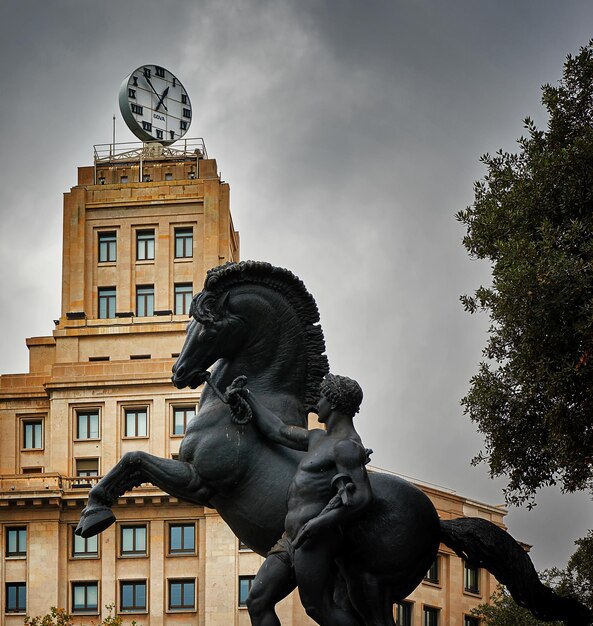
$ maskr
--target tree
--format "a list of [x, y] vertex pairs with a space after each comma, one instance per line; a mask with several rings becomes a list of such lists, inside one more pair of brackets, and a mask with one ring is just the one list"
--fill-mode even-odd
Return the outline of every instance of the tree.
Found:
[[536, 491], [543, 486], [559, 484], [564, 491], [593, 490], [593, 48], [593, 39], [574, 56], [568, 56], [558, 86], [544, 85], [542, 101], [549, 115], [547, 130], [539, 130], [531, 119], [525, 119], [526, 136], [519, 138], [519, 153], [502, 152], [481, 157], [488, 173], [474, 185], [474, 203], [455, 216], [467, 228], [463, 243], [471, 257], [488, 260], [492, 268], [492, 282], [461, 298], [467, 312], [487, 311], [491, 322], [484, 357], [462, 404], [485, 438], [485, 449], [476, 456], [473, 462], [487, 461], [491, 476], [508, 476], [505, 494], [508, 504], [532, 504]]
[[489, 603], [479, 605], [476, 609], [472, 610], [471, 614], [480, 619], [480, 623], [486, 626], [563, 626], [563, 622], [543, 622], [535, 618], [530, 611], [521, 607], [514, 602], [507, 590], [503, 587], [499, 587], [497, 591], [491, 597]]
[[[27, 615], [24, 619], [24, 626], [73, 626], [72, 617], [62, 608], [51, 607], [50, 612], [43, 616], [31, 617]], [[108, 610], [107, 616], [96, 626], [123, 626], [123, 620], [121, 616], [112, 614], [115, 607], [111, 604], [104, 607]], [[139, 626], [135, 620], [132, 620], [131, 626]], [[90, 622], [93, 624], [96, 622]]]

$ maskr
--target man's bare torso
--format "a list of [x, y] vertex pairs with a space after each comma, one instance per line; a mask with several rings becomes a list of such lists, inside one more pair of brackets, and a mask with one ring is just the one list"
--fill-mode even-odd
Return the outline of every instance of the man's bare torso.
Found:
[[[344, 441], [344, 437], [331, 434], [321, 429], [310, 431], [309, 450], [299, 465], [288, 491], [287, 499], [288, 513], [285, 522], [285, 529], [289, 538], [293, 539], [305, 523], [318, 515], [326, 506], [336, 492], [332, 485], [332, 480], [338, 472], [335, 457], [335, 448], [337, 444]], [[354, 430], [349, 438], [360, 450], [362, 463], [367, 454], [357, 434]]]

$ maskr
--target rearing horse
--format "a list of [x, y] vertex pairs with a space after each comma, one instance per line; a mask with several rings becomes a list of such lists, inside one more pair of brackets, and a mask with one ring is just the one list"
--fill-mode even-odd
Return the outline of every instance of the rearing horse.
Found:
[[[148, 481], [170, 494], [193, 503], [215, 508], [235, 533], [247, 545], [264, 556], [282, 533], [286, 514], [286, 494], [302, 454], [270, 442], [262, 436], [254, 424], [235, 418], [218, 390], [225, 390], [237, 376], [246, 375], [250, 389], [262, 403], [287, 423], [306, 427], [308, 412], [317, 404], [320, 382], [329, 369], [317, 306], [301, 281], [290, 272], [262, 262], [229, 263], [209, 271], [202, 291], [192, 302], [185, 344], [173, 369], [173, 382], [178, 388], [199, 386], [209, 378], [210, 386], [204, 386], [197, 415], [189, 424], [177, 460], [162, 459], [143, 452], [128, 453], [91, 491], [76, 532], [86, 538], [99, 533], [116, 520], [110, 508], [123, 492]], [[374, 501], [362, 516], [343, 529], [346, 547], [339, 566], [348, 588], [348, 603], [359, 622], [368, 626], [395, 626], [392, 605], [409, 595], [422, 579], [436, 555], [440, 541], [471, 562], [490, 570], [518, 601], [544, 620], [561, 619], [572, 626], [592, 623], [590, 612], [574, 600], [558, 597], [540, 583], [528, 555], [508, 534], [486, 520], [466, 518], [441, 522], [429, 498], [412, 484], [392, 475], [370, 472]]]

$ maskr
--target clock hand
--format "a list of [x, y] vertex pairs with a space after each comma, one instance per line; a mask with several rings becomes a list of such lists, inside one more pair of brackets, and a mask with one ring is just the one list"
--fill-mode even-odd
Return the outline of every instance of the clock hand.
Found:
[[151, 82], [149, 77], [145, 74], [144, 73], [144, 77], [147, 82], [153, 91], [157, 96], [158, 97], [160, 97], [158, 93]]
[[159, 101], [155, 109], [156, 112], [162, 104], [164, 109], [167, 111], [167, 108], [163, 101], [164, 99], [167, 95], [169, 90], [169, 86], [167, 86], [163, 93], [160, 97]]

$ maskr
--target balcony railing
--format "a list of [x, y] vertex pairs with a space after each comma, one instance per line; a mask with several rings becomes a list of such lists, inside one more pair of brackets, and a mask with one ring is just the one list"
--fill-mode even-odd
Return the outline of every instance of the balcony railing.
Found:
[[94, 145], [94, 158], [95, 166], [100, 165], [117, 164], [125, 162], [135, 163], [153, 160], [171, 160], [208, 159], [204, 138], [192, 138], [179, 141], [173, 145], [165, 146], [158, 143], [128, 142], [120, 143], [100, 144]]
[[[7, 498], [11, 499], [35, 495], [39, 496], [44, 492], [56, 493], [87, 491], [99, 482], [102, 476], [66, 476], [55, 473], [43, 473], [39, 474], [28, 474], [6, 475], [0, 476], [0, 498]], [[153, 490], [158, 488], [148, 483], [143, 483], [139, 488]]]
[[99, 482], [102, 477], [98, 476], [78, 476], [74, 477], [66, 476], [61, 476], [61, 485], [63, 490], [76, 489], [90, 489]]

